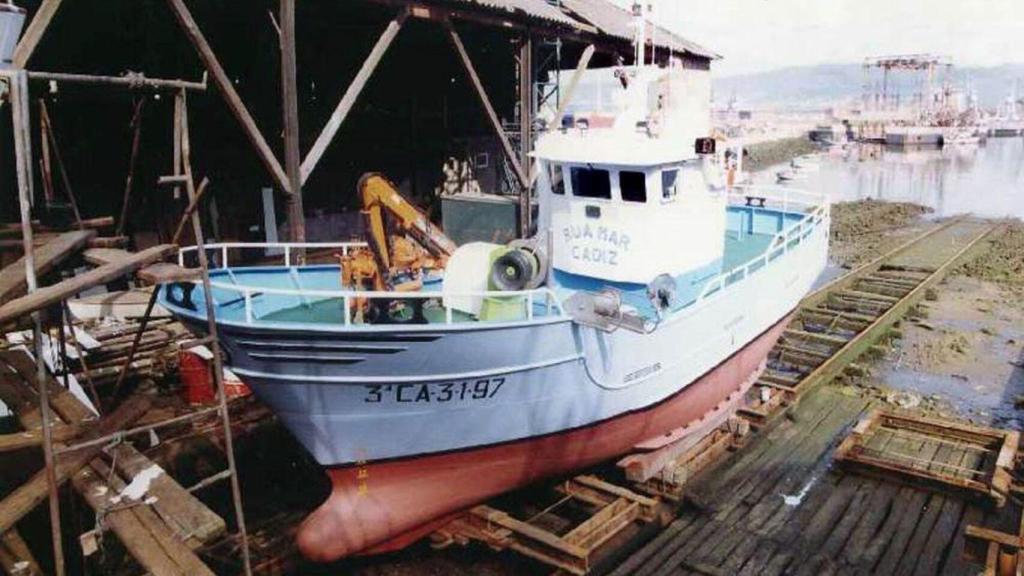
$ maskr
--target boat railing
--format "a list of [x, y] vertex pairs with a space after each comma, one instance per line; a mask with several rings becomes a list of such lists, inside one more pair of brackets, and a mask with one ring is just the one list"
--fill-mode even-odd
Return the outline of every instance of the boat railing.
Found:
[[[543, 317], [564, 317], [566, 312], [553, 290], [544, 287], [530, 290], [510, 291], [420, 291], [416, 292], [300, 289], [277, 288], [211, 281], [211, 288], [239, 294], [244, 305], [245, 324], [252, 324], [259, 321], [254, 312], [254, 299], [269, 295], [300, 298], [306, 303], [312, 300], [341, 300], [343, 305], [343, 325], [350, 326], [357, 323], [352, 315], [357, 303], [370, 302], [374, 300], [407, 302], [417, 300], [439, 302], [444, 311], [444, 325], [459, 323], [455, 318], [455, 307], [446, 301], [450, 299], [481, 298], [492, 298], [507, 301], [521, 299], [525, 308], [524, 319], [530, 322], [537, 317], [536, 304], [543, 305]], [[223, 306], [239, 302], [238, 298], [217, 304]], [[472, 323], [487, 323], [487, 321], [473, 320]]]
[[[352, 242], [231, 242], [205, 245], [205, 250], [219, 255], [218, 268], [228, 268], [230, 264], [230, 251], [247, 250], [251, 251], [262, 250], [265, 256], [282, 256], [284, 265], [290, 268], [293, 264], [293, 257], [296, 251], [334, 249], [344, 256], [351, 250], [368, 247], [365, 242]], [[198, 252], [198, 246], [187, 246], [179, 249], [178, 264], [184, 268], [187, 255]]]
[[733, 187], [734, 191], [729, 194], [729, 201], [742, 201], [744, 205], [754, 209], [772, 207], [778, 207], [787, 213], [800, 209], [804, 215], [799, 221], [792, 225], [783, 227], [772, 239], [763, 253], [727, 271], [721, 273], [706, 284], [697, 299], [699, 302], [722, 290], [726, 287], [744, 279], [801, 244], [830, 214], [830, 207], [824, 195], [787, 187], [775, 186], [742, 185]]

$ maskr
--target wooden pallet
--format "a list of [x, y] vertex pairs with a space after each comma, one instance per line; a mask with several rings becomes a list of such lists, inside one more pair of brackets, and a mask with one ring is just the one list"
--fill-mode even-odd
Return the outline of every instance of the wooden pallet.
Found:
[[[583, 575], [589, 572], [602, 545], [635, 523], [649, 523], [659, 518], [658, 501], [604, 481], [594, 476], [584, 475], [561, 482], [556, 489], [562, 496], [555, 504], [526, 520], [518, 519], [508, 512], [486, 505], [477, 506], [433, 534], [431, 538], [435, 548], [443, 548], [453, 544], [465, 545], [472, 541], [481, 542], [496, 550], [511, 550], [570, 574]], [[561, 507], [567, 507], [579, 503], [593, 511], [590, 515], [566, 531], [557, 531], [540, 522], [541, 516], [556, 514]]]
[[[857, 424], [836, 450], [835, 460], [851, 470], [885, 478], [892, 478], [933, 488], [952, 488], [991, 500], [997, 507], [1005, 505], [1010, 489], [1011, 473], [1018, 449], [1020, 433], [918, 416], [912, 416], [884, 410], [876, 410]], [[899, 450], [899, 443], [888, 443], [885, 448], [879, 448], [876, 440], [884, 436], [911, 438], [974, 452], [981, 456], [976, 465], [967, 467], [946, 462], [938, 462]]]

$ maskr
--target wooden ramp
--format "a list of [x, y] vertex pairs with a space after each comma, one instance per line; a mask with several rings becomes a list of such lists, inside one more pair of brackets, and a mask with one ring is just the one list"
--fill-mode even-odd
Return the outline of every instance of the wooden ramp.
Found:
[[[868, 412], [867, 400], [844, 395], [831, 386], [811, 390], [786, 418], [778, 420], [722, 464], [703, 473], [691, 483], [686, 507], [675, 522], [611, 573], [617, 576], [686, 575], [823, 575], [840, 574], [975, 575], [980, 569], [964, 555], [967, 525], [1001, 524], [1010, 506], [995, 510], [961, 494], [929, 490], [850, 472], [834, 465], [832, 454], [844, 435]], [[914, 437], [907, 449], [925, 456], [936, 470], [952, 463], [963, 468], [976, 465], [977, 452]]]

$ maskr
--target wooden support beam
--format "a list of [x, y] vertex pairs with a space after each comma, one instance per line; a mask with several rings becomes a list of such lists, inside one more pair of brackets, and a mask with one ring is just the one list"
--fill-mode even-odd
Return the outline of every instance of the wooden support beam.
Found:
[[505, 154], [508, 160], [512, 165], [517, 178], [522, 188], [529, 188], [529, 181], [502, 125], [462, 41], [461, 37], [455, 29], [450, 20], [445, 20], [445, 25], [449, 33], [450, 38], [459, 56], [465, 70], [491, 123], [493, 128], [501, 143]]
[[202, 33], [183, 0], [167, 0], [169, 5], [179, 24], [188, 37], [214, 82], [222, 94], [231, 112], [239, 123], [264, 166], [270, 174], [275, 185], [285, 192], [290, 194], [292, 190], [287, 176], [280, 163], [267, 143], [253, 118], [240, 97], [205, 37]]
[[107, 264], [54, 285], [41, 288], [27, 295], [0, 306], [0, 325], [15, 321], [19, 318], [67, 299], [89, 288], [104, 284], [133, 272], [147, 265], [162, 259], [176, 252], [177, 247], [173, 245], [158, 245], [118, 261]]
[[185, 227], [190, 221], [192, 215], [198, 207], [206, 192], [208, 190], [209, 180], [204, 178], [199, 185], [194, 198], [192, 198], [182, 215], [172, 237], [172, 243], [178, 244], [186, 228]]
[[404, 9], [397, 17], [388, 24], [347, 89], [312, 147], [307, 153], [301, 165], [301, 183], [305, 184], [348, 116], [369, 80], [402, 27], [409, 14]]
[[131, 194], [133, 186], [136, 165], [139, 152], [143, 116], [146, 100], [145, 98], [139, 98], [136, 103], [131, 124], [133, 132], [130, 154], [120, 217], [117, 224], [116, 234], [119, 236], [124, 235], [128, 218], [128, 213], [131, 203]]
[[92, 85], [133, 89], [143, 88], [152, 89], [180, 89], [200, 91], [205, 91], [207, 87], [205, 81], [197, 82], [174, 79], [150, 78], [140, 73], [129, 73], [122, 76], [113, 76], [35, 71], [27, 71], [29, 80], [38, 81]]
[[32, 55], [62, 3], [62, 0], [43, 0], [35, 15], [16, 46], [12, 60], [14, 68], [24, 68]]
[[[0, 453], [28, 448], [41, 446], [43, 441], [43, 435], [40, 429], [25, 431], [0, 435]], [[80, 427], [61, 425], [53, 426], [52, 437], [55, 442], [63, 442], [75, 438], [81, 431]]]
[[[528, 169], [531, 165], [531, 159], [529, 155], [532, 150], [533, 140], [532, 124], [533, 108], [533, 44], [531, 34], [525, 33], [520, 44], [519, 67], [519, 105], [520, 127], [520, 165]], [[529, 238], [532, 227], [532, 186], [528, 184], [521, 190], [519, 199], [520, 209], [520, 238]], [[526, 174], [528, 182], [533, 182], [532, 174]]]
[[279, 38], [281, 54], [281, 74], [285, 168], [291, 194], [286, 198], [288, 212], [287, 217], [291, 242], [305, 242], [305, 225], [302, 194], [301, 159], [299, 144], [300, 131], [299, 126], [295, 26], [295, 0], [280, 0], [280, 29]]

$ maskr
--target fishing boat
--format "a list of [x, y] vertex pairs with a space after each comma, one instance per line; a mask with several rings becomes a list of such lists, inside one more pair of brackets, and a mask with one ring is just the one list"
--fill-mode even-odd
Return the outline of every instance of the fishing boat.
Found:
[[[361, 278], [352, 267], [354, 255], [382, 243], [376, 234], [369, 244], [273, 244], [283, 263], [248, 267], [241, 259], [247, 249], [265, 253], [265, 244], [225, 244], [206, 246], [219, 268], [211, 272], [210, 294], [198, 282], [162, 285], [159, 303], [200, 336], [206, 330], [206, 298], [211, 300], [227, 366], [245, 382], [324, 468], [332, 483], [329, 497], [302, 524], [296, 537], [302, 553], [317, 561], [398, 549], [431, 532], [461, 512], [492, 497], [543, 479], [598, 464], [658, 443], [744, 395], [764, 367], [769, 351], [826, 264], [830, 215], [824, 197], [787, 188], [728, 187], [723, 147], [711, 138], [709, 72], [673, 65], [587, 69], [584, 85], [600, 86], [606, 98], [551, 121], [535, 147], [539, 216], [536, 237], [503, 245], [475, 242], [456, 247], [446, 244], [437, 228], [403, 204], [396, 190], [381, 175], [367, 175], [359, 185], [366, 207], [388, 200], [402, 224], [396, 231], [440, 254], [431, 264], [385, 283], [372, 274]], [[341, 264], [300, 265], [295, 254], [315, 248], [337, 251]], [[196, 246], [179, 255], [184, 266], [196, 255]], [[368, 222], [379, 222], [379, 213], [368, 210]]]

